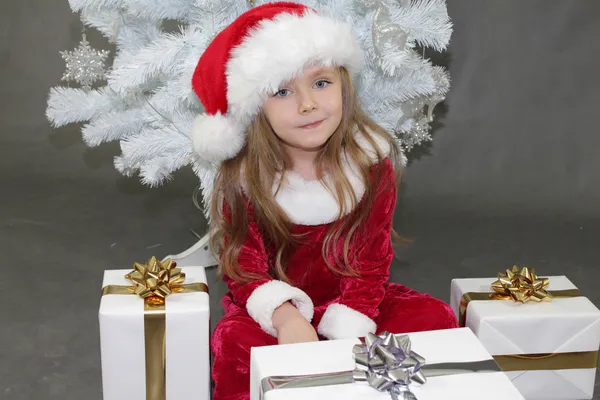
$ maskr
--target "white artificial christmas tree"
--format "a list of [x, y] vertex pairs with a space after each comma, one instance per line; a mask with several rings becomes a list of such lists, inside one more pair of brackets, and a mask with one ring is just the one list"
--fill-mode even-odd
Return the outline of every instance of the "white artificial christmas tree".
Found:
[[[260, 0], [69, 0], [71, 9], [80, 14], [85, 26], [95, 28], [116, 46], [113, 64], [103, 72], [102, 67], [106, 53], [83, 47], [66, 53], [67, 71], [63, 79], [78, 82], [80, 87], [53, 87], [48, 102], [47, 117], [55, 127], [85, 121], [81, 134], [89, 147], [116, 140], [120, 141], [122, 154], [115, 159], [115, 167], [125, 175], [139, 174], [143, 183], [155, 186], [169, 179], [174, 171], [190, 164], [199, 177], [205, 200], [209, 198], [215, 166], [193, 154], [191, 134], [194, 117], [204, 111], [192, 89], [191, 78], [199, 58], [214, 36], [249, 8], [264, 3]], [[433, 107], [444, 99], [449, 87], [449, 78], [446, 70], [424, 58], [418, 49], [427, 47], [440, 52], [448, 47], [452, 28], [444, 0], [308, 0], [299, 2], [314, 8], [323, 14], [345, 19], [352, 24], [367, 56], [367, 67], [356, 82], [357, 89], [366, 112], [391, 134], [395, 135], [405, 151], [431, 139], [429, 125], [433, 117]], [[178, 22], [179, 32], [165, 30], [165, 22]], [[105, 77], [104, 86], [91, 87], [93, 82]]]

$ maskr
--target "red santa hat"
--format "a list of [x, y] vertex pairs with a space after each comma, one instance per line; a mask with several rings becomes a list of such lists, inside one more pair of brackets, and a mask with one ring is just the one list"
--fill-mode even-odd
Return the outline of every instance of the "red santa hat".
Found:
[[343, 22], [319, 15], [312, 9], [300, 4], [288, 2], [265, 3], [244, 13], [216, 36], [200, 58], [192, 78], [193, 89], [205, 107], [205, 114], [199, 115], [194, 121], [192, 135], [194, 150], [204, 160], [216, 163], [235, 157], [244, 146], [247, 127], [260, 110], [267, 96], [277, 91], [282, 83], [301, 74], [306, 67], [312, 64], [327, 66], [345, 66], [352, 75], [361, 70], [364, 62], [363, 52], [349, 25]]

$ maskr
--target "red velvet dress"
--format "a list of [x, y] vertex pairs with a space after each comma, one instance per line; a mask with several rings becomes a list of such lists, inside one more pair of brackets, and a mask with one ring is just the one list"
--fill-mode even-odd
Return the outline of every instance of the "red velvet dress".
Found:
[[[248, 238], [242, 250], [239, 261], [242, 268], [264, 275], [264, 279], [241, 285], [225, 277], [230, 291], [222, 300], [225, 316], [218, 322], [211, 341], [214, 364], [212, 373], [215, 386], [212, 400], [249, 400], [250, 347], [277, 344], [276, 332], [271, 325], [272, 312], [284, 302], [290, 301], [315, 328], [322, 339], [335, 339], [365, 336], [367, 332], [387, 332], [398, 333], [453, 328], [457, 327], [456, 316], [447, 304], [426, 294], [421, 294], [402, 285], [388, 282], [390, 267], [394, 254], [391, 241], [392, 218], [396, 201], [396, 189], [394, 185], [382, 185], [394, 179], [391, 162], [386, 160], [380, 179], [382, 184], [376, 191], [372, 211], [355, 237], [354, 244], [350, 251], [358, 262], [359, 278], [340, 277], [330, 271], [323, 260], [321, 250], [322, 240], [334, 214], [330, 195], [316, 186], [317, 182], [307, 182], [298, 177], [289, 179], [294, 190], [276, 199], [293, 221], [305, 221], [294, 226], [295, 232], [308, 234], [310, 239], [297, 248], [287, 265], [287, 272], [294, 286], [268, 277], [268, 253], [256, 224], [250, 222]], [[361, 187], [353, 182], [355, 189], [360, 196]]]

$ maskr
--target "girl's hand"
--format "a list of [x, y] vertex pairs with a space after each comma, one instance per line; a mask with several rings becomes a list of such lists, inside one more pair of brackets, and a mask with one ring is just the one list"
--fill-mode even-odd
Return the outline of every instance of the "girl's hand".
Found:
[[288, 302], [286, 302], [276, 309], [272, 316], [273, 326], [277, 330], [279, 344], [286, 344], [306, 342], [319, 341], [317, 334], [314, 328], [300, 313], [297, 308]]

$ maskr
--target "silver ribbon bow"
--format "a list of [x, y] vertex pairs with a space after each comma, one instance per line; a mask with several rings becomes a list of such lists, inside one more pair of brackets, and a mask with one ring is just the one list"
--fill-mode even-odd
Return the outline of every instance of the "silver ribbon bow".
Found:
[[425, 363], [425, 359], [411, 349], [411, 343], [408, 335], [394, 335], [384, 331], [378, 336], [370, 333], [366, 336], [362, 345], [356, 345], [353, 350], [356, 367], [354, 374], [355, 382], [366, 381], [374, 388], [380, 391], [388, 391], [394, 400], [417, 400], [408, 386], [412, 383], [424, 384], [426, 379], [421, 368]]

